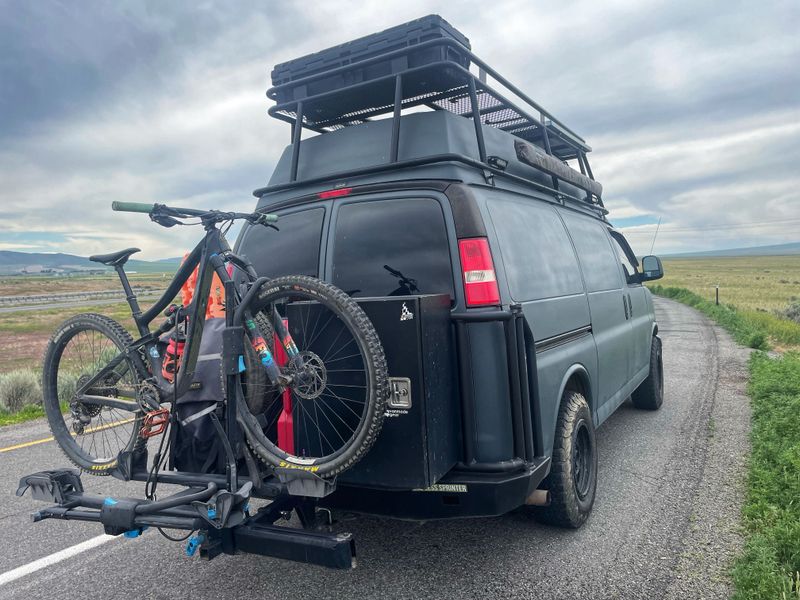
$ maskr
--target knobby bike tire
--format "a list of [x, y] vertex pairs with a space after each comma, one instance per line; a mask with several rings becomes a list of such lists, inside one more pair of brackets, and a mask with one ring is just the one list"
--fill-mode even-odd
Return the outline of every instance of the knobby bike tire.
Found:
[[[108, 317], [93, 313], [86, 313], [72, 317], [60, 325], [49, 341], [45, 352], [43, 368], [43, 405], [50, 428], [58, 445], [70, 461], [82, 470], [92, 474], [101, 476], [110, 475], [118, 463], [118, 454], [100, 458], [94, 456], [78, 444], [61, 411], [58, 394], [59, 369], [63, 353], [70, 341], [83, 332], [96, 332], [108, 338], [119, 352], [133, 343], [130, 335], [119, 323]], [[127, 441], [122, 451], [137, 451], [146, 441], [139, 435], [142, 425], [143, 411], [130, 413], [132, 420], [121, 425], [108, 424], [94, 425], [106, 429], [117, 428], [108, 435], [115, 435], [121, 443]], [[138, 386], [148, 376], [141, 362], [130, 357], [123, 360], [134, 379], [133, 383]]]
[[367, 453], [379, 434], [383, 422], [388, 392], [387, 366], [383, 348], [372, 323], [358, 304], [344, 292], [332, 285], [309, 276], [286, 276], [270, 280], [264, 284], [245, 309], [255, 316], [261, 308], [278, 299], [300, 294], [313, 299], [329, 310], [340, 319], [357, 343], [365, 368], [366, 405], [357, 428], [349, 441], [338, 450], [336, 456], [312, 458], [294, 456], [282, 450], [265, 435], [257, 419], [246, 407], [239, 404], [239, 420], [245, 432], [247, 441], [257, 456], [269, 466], [313, 472], [319, 476], [332, 477], [351, 467]]

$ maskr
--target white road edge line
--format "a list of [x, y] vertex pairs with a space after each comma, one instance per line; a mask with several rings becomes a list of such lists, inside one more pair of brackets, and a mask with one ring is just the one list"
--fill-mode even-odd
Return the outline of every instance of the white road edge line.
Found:
[[114, 536], [103, 534], [45, 557], [26, 564], [0, 575], [0, 586], [7, 584], [25, 576], [104, 544], [118, 538]]

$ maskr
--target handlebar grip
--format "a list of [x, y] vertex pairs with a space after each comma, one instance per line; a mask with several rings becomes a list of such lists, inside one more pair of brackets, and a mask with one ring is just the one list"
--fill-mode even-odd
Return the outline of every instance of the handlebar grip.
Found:
[[112, 204], [112, 210], [117, 211], [142, 213], [150, 213], [154, 210], [155, 204], [113, 201]]

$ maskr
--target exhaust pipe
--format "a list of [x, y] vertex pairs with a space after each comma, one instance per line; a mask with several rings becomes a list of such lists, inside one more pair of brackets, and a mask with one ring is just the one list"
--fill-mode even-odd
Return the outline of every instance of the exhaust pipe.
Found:
[[549, 490], [536, 489], [529, 495], [525, 502], [526, 505], [533, 506], [549, 506], [551, 501], [550, 494]]

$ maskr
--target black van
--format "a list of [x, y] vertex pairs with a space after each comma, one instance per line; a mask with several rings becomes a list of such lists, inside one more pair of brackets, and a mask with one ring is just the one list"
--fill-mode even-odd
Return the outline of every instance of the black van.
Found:
[[338, 478], [336, 491], [321, 501], [327, 506], [408, 519], [498, 515], [528, 505], [546, 522], [578, 528], [592, 509], [597, 473], [594, 430], [629, 396], [639, 408], [658, 409], [663, 397], [661, 347], [650, 294], [641, 282], [663, 276], [659, 259], [645, 256], [641, 266], [624, 237], [607, 222], [600, 184], [595, 181], [587, 158], [590, 148], [585, 141], [472, 53], [467, 39], [438, 16], [431, 16], [274, 67], [269, 97], [276, 101], [269, 114], [291, 124], [291, 143], [282, 154], [267, 187], [256, 190], [259, 210], [280, 214], [279, 232], [252, 226], [241, 231], [236, 251], [250, 258], [260, 275], [307, 274], [332, 283], [355, 298], [374, 323], [387, 356], [391, 393], [381, 435], [364, 459]]

